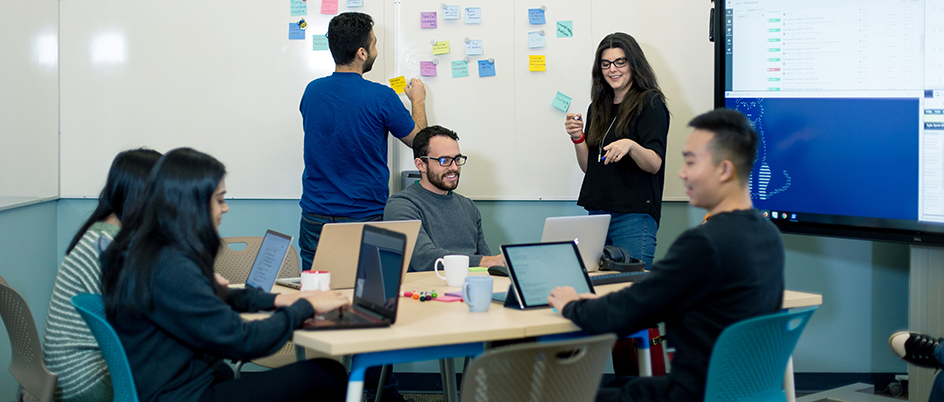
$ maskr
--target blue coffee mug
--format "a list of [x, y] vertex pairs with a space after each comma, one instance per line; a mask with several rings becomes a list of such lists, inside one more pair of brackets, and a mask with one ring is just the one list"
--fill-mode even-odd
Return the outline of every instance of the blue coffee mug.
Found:
[[465, 280], [462, 286], [462, 295], [463, 299], [468, 306], [471, 312], [484, 312], [488, 310], [492, 301], [493, 279], [491, 276], [468, 276]]

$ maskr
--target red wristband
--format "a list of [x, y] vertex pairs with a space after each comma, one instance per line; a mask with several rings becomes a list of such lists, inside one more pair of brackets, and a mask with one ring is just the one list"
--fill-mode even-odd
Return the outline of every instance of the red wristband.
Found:
[[584, 142], [585, 140], [585, 133], [582, 132], [580, 138], [575, 140], [572, 136], [571, 139], [574, 144], [579, 144]]

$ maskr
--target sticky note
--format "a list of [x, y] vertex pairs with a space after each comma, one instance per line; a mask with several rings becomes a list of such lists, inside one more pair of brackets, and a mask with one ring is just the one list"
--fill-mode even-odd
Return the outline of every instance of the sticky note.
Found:
[[437, 65], [430, 61], [420, 61], [420, 70], [421, 76], [432, 77], [437, 77]]
[[465, 24], [482, 24], [482, 7], [466, 7], [465, 10]]
[[446, 54], [450, 53], [450, 45], [449, 41], [438, 41], [433, 47], [433, 54], [436, 55]]
[[529, 48], [542, 48], [546, 46], [545, 36], [540, 33], [542, 32], [528, 32], [528, 38]]
[[389, 79], [390, 85], [393, 90], [398, 94], [404, 93], [404, 89], [406, 86], [406, 81], [404, 76], [400, 76], [395, 78]]
[[437, 12], [421, 12], [420, 14], [421, 24], [421, 28], [428, 29], [433, 28], [437, 28]]
[[362, 7], [363, 5], [363, 0], [347, 0], [347, 7]]
[[305, 31], [301, 29], [297, 23], [291, 22], [289, 25], [289, 38], [287, 39], [294, 40], [305, 40]]
[[558, 91], [551, 105], [564, 112], [568, 110], [572, 100], [572, 98]]
[[443, 13], [443, 20], [456, 20], [460, 19], [460, 6], [456, 5], [445, 5]]
[[470, 40], [466, 45], [466, 55], [479, 55], [483, 54], [483, 40]]
[[312, 51], [322, 51], [329, 50], [328, 41], [326, 35], [312, 35], [313, 47]]
[[453, 78], [467, 77], [469, 74], [468, 67], [468, 63], [463, 60], [460, 60], [451, 62], [452, 70], [452, 74]]
[[529, 19], [529, 23], [533, 25], [538, 25], [545, 24], [545, 11], [539, 8], [535, 9], [529, 9], [528, 11]]
[[557, 21], [556, 24], [557, 37], [561, 38], [568, 37], [573, 37], [573, 21]]
[[307, 11], [307, 4], [302, 2], [301, 0], [290, 0], [290, 4], [291, 16], [307, 16], [308, 12]]
[[536, 72], [546, 71], [546, 55], [529, 55], [529, 71]]
[[338, 14], [338, 0], [322, 0], [321, 9], [321, 14]]
[[493, 62], [489, 62], [489, 60], [478, 60], [478, 69], [480, 77], [488, 77], [496, 75], [495, 66]]

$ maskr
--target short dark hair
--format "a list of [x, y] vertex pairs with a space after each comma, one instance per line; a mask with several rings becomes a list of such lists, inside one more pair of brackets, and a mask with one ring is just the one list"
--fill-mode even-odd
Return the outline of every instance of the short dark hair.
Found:
[[743, 114], [737, 110], [720, 108], [700, 115], [691, 120], [689, 126], [694, 128], [712, 132], [714, 136], [709, 145], [715, 166], [725, 160], [730, 160], [737, 170], [737, 176], [743, 183], [747, 185], [756, 157], [759, 137], [749, 119]]
[[459, 139], [458, 135], [453, 131], [439, 125], [427, 127], [419, 131], [415, 136], [413, 140], [413, 144], [414, 158], [419, 158], [423, 156], [428, 156], [430, 139], [436, 136], [443, 136], [458, 141]]
[[356, 12], [346, 12], [338, 15], [330, 20], [326, 36], [327, 36], [329, 48], [336, 65], [346, 65], [351, 63], [355, 59], [358, 49], [363, 48], [369, 51], [371, 42], [371, 35], [373, 24], [372, 18], [367, 14]]

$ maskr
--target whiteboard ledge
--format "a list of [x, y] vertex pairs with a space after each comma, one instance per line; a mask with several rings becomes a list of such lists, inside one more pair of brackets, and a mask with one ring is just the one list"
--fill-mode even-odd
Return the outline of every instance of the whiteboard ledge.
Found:
[[49, 201], [54, 201], [59, 199], [59, 196], [51, 196], [47, 197], [0, 197], [0, 211], [10, 210], [35, 204], [43, 203]]

